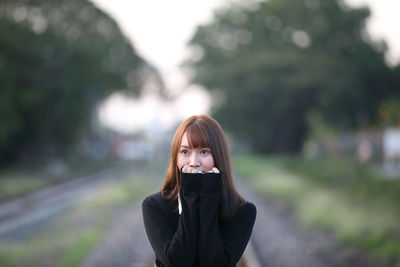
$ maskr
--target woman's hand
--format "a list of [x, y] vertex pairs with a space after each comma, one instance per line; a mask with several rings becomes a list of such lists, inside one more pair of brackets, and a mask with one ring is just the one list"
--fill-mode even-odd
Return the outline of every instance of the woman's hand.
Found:
[[219, 173], [221, 172], [217, 169], [219, 168], [213, 167], [210, 171], [206, 172], [203, 172], [202, 170], [192, 167], [186, 165], [182, 168], [182, 172], [187, 173]]

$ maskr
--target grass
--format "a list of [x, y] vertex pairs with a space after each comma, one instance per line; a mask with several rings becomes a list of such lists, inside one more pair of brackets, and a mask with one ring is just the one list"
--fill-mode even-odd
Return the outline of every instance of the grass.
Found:
[[86, 259], [97, 245], [104, 239], [113, 221], [120, 213], [154, 189], [156, 183], [155, 179], [143, 165], [140, 170], [136, 169], [116, 179], [108, 185], [97, 190], [48, 224], [44, 225], [37, 233], [26, 240], [13, 240], [0, 242], [0, 266], [55, 266], [59, 267], [78, 266]]
[[7, 175], [9, 176], [0, 179], [0, 200], [4, 200], [9, 199], [31, 192], [42, 188], [53, 181], [48, 177], [42, 178], [34, 177], [27, 175], [22, 176], [11, 175]]
[[361, 164], [349, 159], [326, 159], [310, 160], [297, 157], [266, 157], [251, 155], [242, 155], [234, 158], [234, 165], [239, 173], [258, 191], [270, 197], [284, 201], [292, 207], [296, 216], [303, 226], [312, 228], [316, 226], [328, 229], [336, 234], [339, 240], [362, 247], [372, 256], [400, 264], [400, 248], [399, 227], [400, 219], [399, 204], [400, 180], [385, 180], [379, 179], [379, 175], [370, 166]]
[[97, 243], [99, 243], [104, 235], [104, 230], [99, 229], [92, 229], [92, 230], [85, 232], [83, 235], [76, 239], [75, 243], [59, 260], [57, 266], [62, 267], [74, 266], [78, 266], [81, 262], [92, 250]]

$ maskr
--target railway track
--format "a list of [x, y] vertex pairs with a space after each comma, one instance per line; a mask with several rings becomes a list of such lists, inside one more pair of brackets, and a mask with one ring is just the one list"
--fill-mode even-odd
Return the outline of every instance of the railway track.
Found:
[[17, 199], [7, 201], [0, 204], [0, 238], [5, 238], [11, 235], [19, 229], [32, 225], [61, 212], [86, 196], [95, 189], [113, 180], [125, 169], [119, 166], [117, 167], [111, 167], [107, 169], [72, 179], [63, 183], [50, 186]]

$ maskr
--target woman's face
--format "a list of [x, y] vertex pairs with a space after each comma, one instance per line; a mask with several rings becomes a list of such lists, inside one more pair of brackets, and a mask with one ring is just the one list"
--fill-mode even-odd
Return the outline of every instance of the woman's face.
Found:
[[211, 171], [214, 166], [214, 160], [210, 148], [206, 147], [202, 148], [198, 147], [199, 148], [190, 148], [186, 133], [184, 133], [179, 150], [177, 160], [177, 164], [179, 169], [185, 166], [188, 166], [196, 169], [202, 172], [207, 172]]

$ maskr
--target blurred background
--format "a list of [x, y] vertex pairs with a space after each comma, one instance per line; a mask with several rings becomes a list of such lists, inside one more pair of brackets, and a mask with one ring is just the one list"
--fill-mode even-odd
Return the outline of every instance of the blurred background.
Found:
[[241, 0], [196, 1], [56, 0], [0, 0], [0, 266], [153, 266], [154, 256], [145, 234], [141, 216], [141, 200], [161, 186], [167, 165], [172, 136], [179, 123], [190, 115], [206, 113], [218, 120], [228, 135], [239, 191], [258, 206], [258, 217], [251, 242], [253, 249], [245, 254], [247, 266], [400, 266], [400, 58], [400, 3], [396, 0]]

